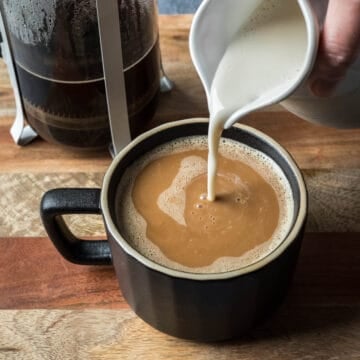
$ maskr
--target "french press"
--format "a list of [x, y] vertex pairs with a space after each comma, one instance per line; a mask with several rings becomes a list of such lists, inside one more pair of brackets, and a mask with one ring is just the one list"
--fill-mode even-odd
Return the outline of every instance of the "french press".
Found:
[[[12, 135], [20, 144], [29, 141], [37, 133], [47, 141], [77, 148], [104, 148], [112, 142], [116, 152], [144, 129], [146, 123], [154, 114], [160, 89], [160, 57], [157, 18], [157, 6], [155, 0], [0, 0], [0, 26], [3, 36], [6, 40], [2, 47], [9, 70], [17, 99], [17, 118], [12, 129]], [[22, 114], [31, 128], [23, 128]]]

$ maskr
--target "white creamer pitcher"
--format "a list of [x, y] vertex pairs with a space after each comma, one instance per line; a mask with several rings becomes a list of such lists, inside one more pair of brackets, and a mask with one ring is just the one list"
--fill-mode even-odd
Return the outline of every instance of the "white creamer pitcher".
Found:
[[[286, 109], [300, 117], [311, 122], [338, 128], [353, 128], [360, 127], [360, 57], [352, 66], [333, 94], [327, 98], [321, 98], [312, 94], [308, 86], [307, 80], [313, 68], [317, 54], [320, 33], [328, 5], [328, 0], [289, 0], [297, 2], [304, 17], [307, 35], [307, 45], [302, 67], [291, 85], [285, 88], [270, 101], [262, 104], [258, 108], [280, 102]], [[190, 50], [192, 59], [202, 81], [209, 102], [211, 84], [219, 64], [229, 44], [234, 36], [247, 21], [256, 8], [267, 0], [204, 0], [195, 15], [190, 34]]]

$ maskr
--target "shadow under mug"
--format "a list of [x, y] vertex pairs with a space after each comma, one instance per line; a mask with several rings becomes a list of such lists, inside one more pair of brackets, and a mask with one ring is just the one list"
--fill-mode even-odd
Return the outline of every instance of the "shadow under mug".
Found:
[[[307, 210], [307, 193], [301, 173], [288, 153], [273, 140], [264, 134], [247, 126], [238, 125], [224, 131], [223, 136], [241, 142], [266, 154], [280, 166], [290, 183], [294, 202], [294, 212], [291, 229], [286, 238], [276, 249], [258, 262], [234, 271], [212, 274], [198, 274], [174, 270], [155, 263], [134, 250], [121, 235], [121, 231], [115, 224], [115, 193], [120, 180], [126, 168], [143, 154], [164, 143], [177, 138], [198, 135], [206, 135], [208, 130], [208, 121], [199, 119], [191, 119], [165, 124], [138, 137], [116, 156], [105, 175], [102, 189], [59, 189], [51, 190], [44, 195], [41, 204], [41, 217], [47, 233], [60, 253], [68, 260], [74, 263], [88, 265], [101, 265], [110, 264], [114, 266], [123, 296], [137, 315], [152, 326], [168, 334], [182, 338], [203, 341], [223, 340], [238, 337], [245, 333], [268, 317], [279, 306], [287, 292], [294, 271], [302, 240]], [[90, 241], [78, 239], [69, 231], [62, 218], [64, 214], [92, 214], [102, 214], [108, 236], [108, 240]]]

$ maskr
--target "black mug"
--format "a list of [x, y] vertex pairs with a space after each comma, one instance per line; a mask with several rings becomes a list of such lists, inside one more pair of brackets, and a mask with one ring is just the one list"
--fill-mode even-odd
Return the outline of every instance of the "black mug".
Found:
[[[307, 193], [302, 175], [290, 155], [276, 142], [261, 132], [246, 126], [238, 125], [224, 131], [223, 136], [243, 143], [264, 153], [278, 164], [289, 181], [294, 201], [294, 211], [291, 229], [279, 246], [264, 258], [252, 264], [234, 271], [211, 274], [190, 273], [167, 268], [148, 259], [131, 247], [115, 224], [115, 191], [126, 168], [145, 153], [166, 142], [178, 138], [196, 135], [206, 135], [208, 130], [208, 122], [200, 119], [192, 119], [165, 124], [138, 137], [121, 152], [113, 161], [105, 175], [102, 189], [57, 189], [46, 192], [41, 203], [41, 215], [46, 231], [60, 253], [68, 260], [74, 263], [88, 265], [113, 264], [124, 297], [138, 316], [154, 327], [168, 334], [182, 338], [203, 341], [223, 340], [238, 337], [245, 333], [268, 317], [280, 305], [286, 294], [293, 275], [302, 240], [307, 211]], [[69, 230], [62, 219], [62, 214], [102, 214], [107, 232], [108, 239], [103, 241], [87, 241], [76, 238]]]

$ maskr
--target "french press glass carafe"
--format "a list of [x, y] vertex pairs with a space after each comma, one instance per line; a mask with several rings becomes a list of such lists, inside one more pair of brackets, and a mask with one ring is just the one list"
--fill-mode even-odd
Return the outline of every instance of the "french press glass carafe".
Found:
[[[99, 37], [99, 25], [96, 0], [0, 0], [0, 8], [18, 82], [24, 113], [27, 121], [40, 136], [48, 141], [78, 148], [97, 148], [106, 146], [111, 142], [109, 122], [107, 96], [105, 86], [101, 48], [102, 42], [107, 42], [108, 48], [110, 39]], [[132, 137], [138, 135], [144, 128], [145, 124], [152, 116], [155, 110], [160, 82], [160, 58], [157, 19], [157, 9], [155, 0], [117, 0], [117, 16], [119, 21], [122, 52], [112, 54], [114, 60], [119, 59], [118, 71], [122, 72], [126, 95], [126, 101], [130, 132]], [[107, 25], [104, 19], [102, 26]], [[110, 30], [116, 32], [116, 28]]]

